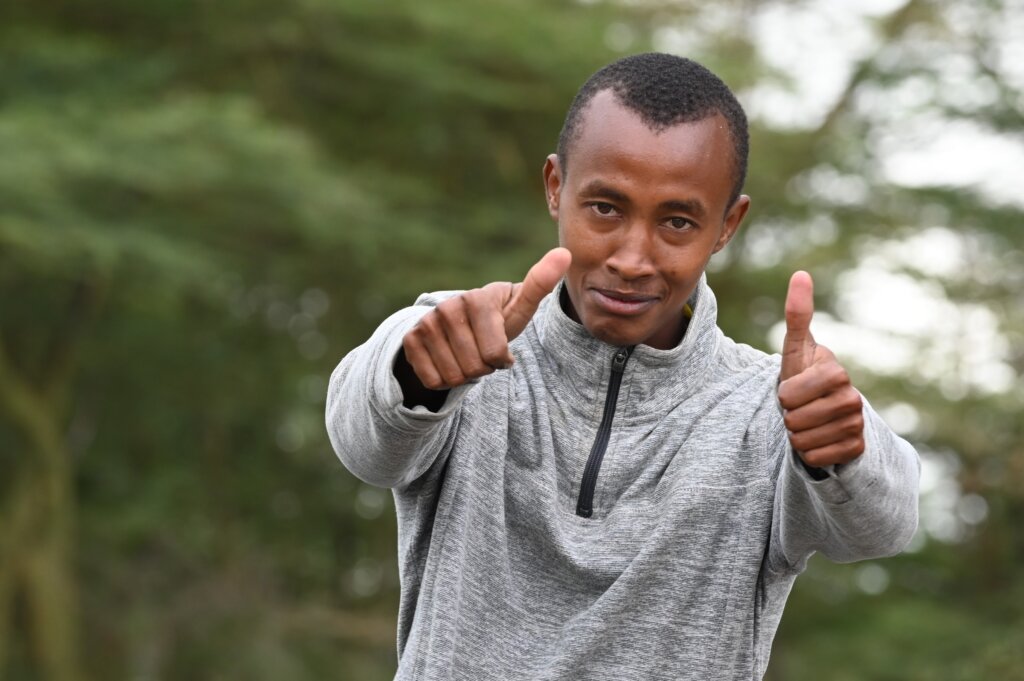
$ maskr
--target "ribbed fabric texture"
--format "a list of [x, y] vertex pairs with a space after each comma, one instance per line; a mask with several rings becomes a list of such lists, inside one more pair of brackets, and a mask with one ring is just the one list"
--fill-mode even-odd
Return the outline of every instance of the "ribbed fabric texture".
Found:
[[556, 293], [548, 296], [523, 334], [512, 343], [516, 365], [452, 391], [440, 412], [405, 408], [391, 368], [405, 331], [450, 292], [426, 295], [386, 320], [368, 342], [348, 354], [332, 375], [327, 404], [327, 428], [335, 450], [348, 469], [367, 483], [393, 488], [398, 517], [401, 588], [397, 680], [693, 680], [762, 679], [790, 586], [815, 550], [841, 562], [888, 555], [901, 551], [916, 529], [919, 465], [916, 452], [865, 405], [867, 451], [818, 482], [807, 474], [789, 445], [776, 395], [780, 359], [729, 340], [716, 326], [716, 298], [703, 279], [691, 303], [694, 313], [682, 343], [667, 352], [637, 345], [625, 368], [610, 439], [597, 480], [592, 517], [575, 515], [583, 470], [601, 418], [615, 348], [595, 339], [561, 310]]

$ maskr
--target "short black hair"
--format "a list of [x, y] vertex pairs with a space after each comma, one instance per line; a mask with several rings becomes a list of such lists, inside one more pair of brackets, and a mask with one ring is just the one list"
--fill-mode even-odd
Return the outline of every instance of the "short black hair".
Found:
[[747, 172], [749, 141], [746, 115], [734, 95], [722, 80], [705, 67], [689, 59], [662, 53], [643, 53], [623, 58], [604, 67], [591, 76], [580, 89], [570, 106], [558, 140], [557, 153], [562, 172], [567, 173], [569, 146], [580, 137], [582, 114], [597, 92], [611, 90], [622, 105], [637, 113], [652, 130], [659, 131], [682, 123], [699, 121], [719, 113], [726, 119], [734, 147], [734, 186], [728, 205], [732, 205], [741, 193]]

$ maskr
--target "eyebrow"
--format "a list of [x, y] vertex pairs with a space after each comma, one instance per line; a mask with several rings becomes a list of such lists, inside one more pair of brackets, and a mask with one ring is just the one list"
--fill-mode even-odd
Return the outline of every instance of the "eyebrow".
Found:
[[[580, 194], [585, 196], [606, 198], [619, 203], [628, 204], [632, 203], [626, 194], [606, 184], [600, 180], [592, 180], [584, 185], [580, 190]], [[703, 219], [708, 213], [702, 201], [695, 200], [670, 200], [660, 203], [658, 208], [664, 211], [683, 212]]]

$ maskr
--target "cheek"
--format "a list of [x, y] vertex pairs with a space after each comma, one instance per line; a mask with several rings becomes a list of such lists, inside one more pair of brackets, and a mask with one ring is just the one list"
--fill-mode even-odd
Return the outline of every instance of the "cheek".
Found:
[[607, 245], [606, 240], [592, 230], [587, 228], [586, 222], [578, 217], [574, 220], [567, 215], [559, 224], [559, 230], [560, 244], [570, 250], [573, 256], [570, 272], [585, 269], [591, 269], [603, 262]]
[[683, 299], [688, 298], [700, 277], [706, 263], [697, 258], [682, 256], [665, 263], [658, 267], [659, 271], [666, 281], [670, 283], [674, 290], [676, 296]]

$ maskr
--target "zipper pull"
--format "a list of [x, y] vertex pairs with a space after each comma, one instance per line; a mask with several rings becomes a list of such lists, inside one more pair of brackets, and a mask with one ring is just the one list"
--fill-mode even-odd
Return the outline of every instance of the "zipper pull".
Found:
[[626, 363], [630, 356], [633, 348], [631, 347], [620, 348], [613, 357], [611, 370], [615, 373], [623, 373]]

